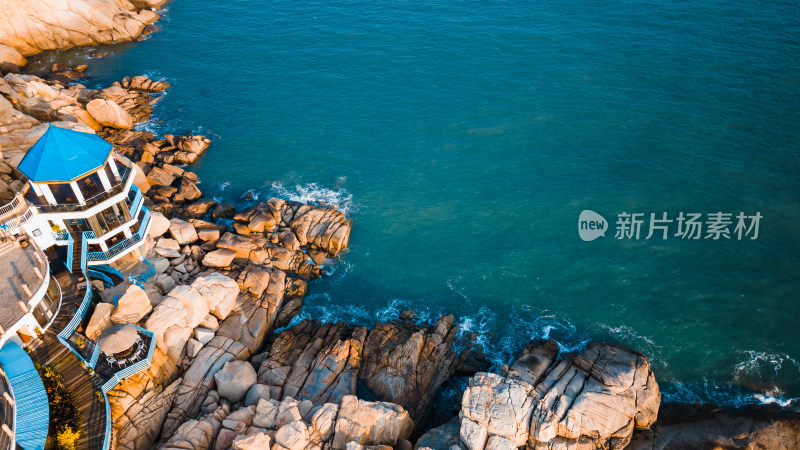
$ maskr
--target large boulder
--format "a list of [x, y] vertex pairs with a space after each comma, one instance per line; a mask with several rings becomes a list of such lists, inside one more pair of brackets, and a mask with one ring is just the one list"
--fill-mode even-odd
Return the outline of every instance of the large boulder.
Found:
[[230, 266], [237, 254], [236, 251], [225, 248], [221, 248], [206, 254], [202, 260], [202, 264], [208, 267], [223, 268]]
[[318, 207], [307, 205], [300, 205], [294, 212], [290, 226], [301, 246], [311, 245], [324, 250], [333, 257], [348, 246], [350, 230], [351, 225], [345, 214], [332, 208]]
[[233, 360], [225, 363], [223, 367], [214, 376], [217, 386], [217, 391], [221, 397], [228, 399], [233, 403], [237, 402], [243, 399], [250, 387], [257, 382], [256, 371], [248, 361], [241, 361]]
[[592, 342], [582, 354], [569, 354], [557, 361], [557, 345], [550, 340], [541, 344], [529, 346], [509, 369], [507, 376], [480, 372], [471, 379], [462, 399], [460, 435], [463, 442], [471, 450], [489, 448], [514, 448], [525, 445], [531, 448], [572, 448], [578, 446], [589, 446], [593, 448], [624, 448], [629, 442], [635, 428], [647, 428], [655, 421], [660, 401], [660, 392], [645, 356], [619, 346]]
[[170, 220], [165, 217], [161, 212], [155, 211], [151, 212], [150, 228], [149, 232], [150, 236], [156, 237], [160, 237], [169, 230], [171, 224]]
[[156, 307], [145, 323], [145, 328], [154, 333], [159, 347], [166, 351], [167, 348], [164, 342], [164, 333], [171, 327], [177, 325], [182, 327], [186, 326], [186, 321], [187, 311], [182, 302], [176, 298], [168, 296]]
[[113, 304], [101, 302], [97, 304], [88, 324], [86, 328], [86, 337], [93, 341], [96, 341], [104, 330], [108, 328], [112, 325], [111, 317], [112, 311], [116, 308]]
[[13, 71], [17, 71], [27, 63], [26, 58], [21, 55], [15, 48], [2, 44], [0, 44], [0, 71], [8, 72]]
[[339, 405], [332, 403], [327, 403], [316, 409], [311, 418], [311, 428], [320, 438], [324, 443], [330, 440], [335, 430], [335, 425], [339, 407]]
[[191, 223], [177, 218], [170, 219], [169, 233], [181, 246], [195, 242], [199, 238], [194, 227]]
[[4, 2], [4, 13], [0, 18], [0, 42], [23, 55], [30, 55], [47, 50], [67, 49], [77, 46], [88, 46], [102, 44], [114, 44], [135, 39], [140, 36], [147, 26], [157, 20], [160, 16], [150, 7], [163, 5], [164, 0], [98, 2], [90, 0], [72, 0], [68, 2], [61, 2], [53, 0], [11, 0]]
[[506, 438], [514, 448], [523, 446], [527, 443], [531, 415], [534, 407], [533, 386], [526, 382], [514, 379], [508, 379], [492, 373], [478, 373], [471, 380], [463, 395], [461, 416], [461, 439], [470, 450], [481, 450], [486, 447], [486, 442], [490, 435]]
[[162, 440], [170, 439], [184, 422], [193, 417], [197, 417], [204, 400], [215, 383], [214, 375], [223, 367], [226, 362], [233, 360], [244, 360], [249, 357], [250, 353], [242, 344], [226, 337], [216, 336], [212, 341], [205, 345], [197, 356], [192, 360], [191, 364], [184, 374], [175, 399], [164, 423], [161, 436]]
[[110, 320], [116, 324], [121, 324], [136, 323], [149, 313], [152, 309], [150, 301], [145, 291], [140, 287], [135, 284], [131, 284], [126, 290], [124, 295], [119, 299]]
[[360, 400], [354, 396], [346, 396], [342, 401], [336, 422], [332, 448], [337, 449], [344, 449], [349, 442], [356, 442], [365, 446], [384, 445], [395, 446], [400, 439], [407, 439], [411, 434], [413, 427], [413, 423], [407, 412], [401, 406], [389, 403]]
[[169, 291], [168, 296], [179, 300], [186, 311], [185, 321], [186, 327], [195, 328], [203, 322], [205, 318], [209, 313], [209, 307], [204, 297], [195, 289], [190, 286], [184, 285], [179, 285]]
[[455, 417], [448, 422], [436, 428], [433, 428], [427, 431], [419, 438], [415, 444], [415, 450], [427, 450], [450, 449], [453, 447], [461, 448], [460, 427], [459, 417]]
[[180, 251], [180, 244], [175, 240], [170, 238], [162, 237], [156, 241], [156, 244], [153, 250], [157, 255], [167, 258], [176, 258], [181, 256]]
[[345, 396], [355, 394], [356, 380], [361, 360], [361, 351], [367, 332], [365, 327], [350, 327], [340, 322], [333, 324], [322, 324], [316, 320], [305, 320], [275, 336], [269, 348], [267, 356], [260, 365], [258, 374], [259, 382], [270, 386], [271, 397], [277, 399], [288, 397], [310, 401], [317, 405], [331, 402], [340, 403]]
[[122, 129], [133, 129], [134, 121], [132, 116], [114, 101], [100, 98], [89, 101], [86, 105], [86, 110], [99, 124], [110, 127]]
[[236, 252], [236, 258], [241, 259], [247, 259], [250, 257], [250, 253], [259, 247], [251, 240], [246, 237], [229, 232], [226, 232], [219, 240], [216, 244], [217, 248], [224, 248], [232, 250]]
[[359, 380], [378, 400], [396, 403], [404, 407], [418, 426], [423, 426], [430, 411], [430, 407], [440, 388], [454, 373], [460, 355], [455, 350], [454, 341], [458, 327], [454, 325], [454, 319], [452, 315], [441, 317], [434, 326], [417, 326], [410, 313], [402, 313], [401, 319], [388, 323], [379, 323], [370, 332], [364, 344], [363, 360], [359, 374]]
[[232, 450], [265, 450], [270, 448], [271, 440], [269, 435], [263, 432], [257, 432], [248, 435], [238, 436], [232, 443]]
[[198, 291], [205, 299], [211, 313], [220, 319], [225, 319], [232, 311], [239, 293], [239, 289], [236, 281], [222, 274], [213, 271], [212, 273], [196, 278], [191, 287]]
[[568, 355], [551, 367], [536, 386], [536, 390], [539, 395], [532, 415], [529, 445], [558, 444], [568, 445], [578, 442], [590, 442], [595, 446], [611, 445], [623, 447], [630, 441], [634, 428], [648, 428], [656, 421], [661, 395], [649, 362], [643, 355], [622, 347], [593, 341], [581, 355]]
[[309, 436], [308, 429], [305, 423], [300, 420], [296, 420], [279, 428], [275, 434], [275, 439], [276, 443], [289, 450], [303, 450], [309, 443]]

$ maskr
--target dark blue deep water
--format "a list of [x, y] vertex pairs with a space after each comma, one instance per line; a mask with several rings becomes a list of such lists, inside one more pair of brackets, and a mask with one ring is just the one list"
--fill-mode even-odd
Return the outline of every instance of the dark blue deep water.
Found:
[[[313, 284], [302, 315], [371, 323], [412, 307], [431, 320], [443, 313], [456, 313], [464, 329], [477, 332], [495, 362], [507, 362], [531, 338], [557, 338], [564, 350], [579, 349], [592, 338], [626, 344], [650, 356], [666, 399], [736, 404], [769, 401], [800, 408], [800, 8], [796, 1], [699, 1], [383, 2], [282, 2], [174, 0], [164, 12], [160, 31], [143, 42], [107, 48], [113, 55], [89, 62], [96, 86], [139, 73], [168, 79], [172, 85], [147, 127], [157, 132], [202, 133], [214, 139], [211, 149], [195, 166], [205, 194], [232, 202], [251, 188], [263, 199], [271, 195], [333, 203], [348, 210], [354, 222], [350, 251], [331, 264], [334, 274]], [[674, 220], [680, 212], [762, 214], [758, 239], [681, 240], [674, 222], [668, 239], [646, 239], [648, 219], [639, 240], [613, 239], [617, 216], [620, 212], [665, 213]], [[586, 208], [604, 215], [612, 229], [606, 237], [587, 243], [578, 238], [578, 215]], [[78, 62], [92, 49], [80, 49], [67, 55]]]

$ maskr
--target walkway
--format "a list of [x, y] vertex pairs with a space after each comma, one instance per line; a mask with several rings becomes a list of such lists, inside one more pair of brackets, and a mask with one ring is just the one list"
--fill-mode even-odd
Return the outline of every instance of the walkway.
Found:
[[99, 389], [94, 383], [94, 379], [78, 358], [57, 339], [57, 335], [69, 322], [83, 298], [83, 289], [78, 286], [77, 277], [73, 277], [65, 270], [55, 276], [63, 291], [61, 311], [41, 340], [35, 339], [28, 348], [35, 362], [43, 366], [51, 365], [63, 376], [65, 384], [71, 393], [73, 402], [78, 409], [81, 417], [81, 434], [77, 447], [81, 449], [102, 449], [106, 425], [106, 407]]

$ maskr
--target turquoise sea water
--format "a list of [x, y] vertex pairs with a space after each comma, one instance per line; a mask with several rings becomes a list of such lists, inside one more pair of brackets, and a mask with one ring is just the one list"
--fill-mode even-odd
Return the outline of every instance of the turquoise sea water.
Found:
[[[593, 338], [626, 344], [650, 356], [666, 399], [736, 404], [773, 400], [791, 408], [800, 408], [800, 155], [800, 12], [795, 2], [628, 2], [570, 1], [486, 3], [450, 2], [212, 2], [177, 0], [169, 4], [159, 31], [143, 42], [107, 48], [113, 55], [89, 63], [97, 86], [137, 73], [166, 78], [172, 85], [147, 127], [155, 131], [205, 134], [213, 138], [212, 147], [193, 169], [201, 176], [203, 193], [232, 202], [250, 188], [262, 199], [272, 195], [334, 203], [348, 211], [354, 222], [349, 252], [330, 264], [334, 274], [313, 284], [302, 315], [370, 323], [411, 307], [433, 321], [441, 313], [455, 313], [465, 330], [476, 331], [496, 363], [509, 362], [517, 350], [534, 338], [555, 337], [565, 350], [578, 349]], [[615, 240], [613, 229], [617, 213], [719, 212], [762, 214], [757, 240]], [[605, 238], [583, 243], [577, 232], [578, 214], [588, 208], [606, 216], [612, 229]], [[91, 51], [83, 48], [65, 56], [77, 62]]]

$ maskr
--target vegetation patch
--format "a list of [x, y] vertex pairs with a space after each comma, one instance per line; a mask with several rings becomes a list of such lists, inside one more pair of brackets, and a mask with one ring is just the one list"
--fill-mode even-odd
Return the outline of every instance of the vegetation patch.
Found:
[[80, 428], [79, 412], [64, 382], [62, 375], [50, 366], [40, 367], [37, 363], [36, 367], [39, 372], [48, 396], [50, 412], [50, 420], [45, 450], [75, 450], [80, 434]]

